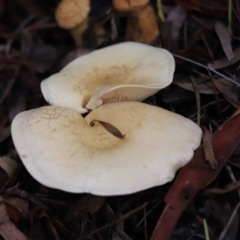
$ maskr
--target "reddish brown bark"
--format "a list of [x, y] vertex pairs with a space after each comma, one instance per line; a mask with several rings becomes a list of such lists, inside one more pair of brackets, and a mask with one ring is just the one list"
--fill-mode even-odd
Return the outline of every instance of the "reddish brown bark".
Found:
[[165, 198], [166, 205], [164, 210], [157, 224], [153, 234], [150, 240], [165, 240], [169, 239], [174, 228], [180, 216], [183, 211], [191, 201], [199, 190], [203, 188], [215, 179], [227, 160], [233, 152], [240, 142], [240, 113], [230, 119], [216, 131], [213, 135], [213, 146], [215, 157], [218, 162], [216, 169], [211, 169], [210, 167], [206, 167], [207, 163], [205, 160], [204, 155], [203, 148], [199, 147], [196, 151], [192, 159], [179, 173], [168, 193]]

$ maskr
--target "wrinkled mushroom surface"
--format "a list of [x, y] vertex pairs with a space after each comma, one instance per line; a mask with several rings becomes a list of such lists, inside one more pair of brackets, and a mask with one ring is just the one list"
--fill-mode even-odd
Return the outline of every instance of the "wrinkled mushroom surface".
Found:
[[[176, 171], [190, 160], [195, 149], [199, 146], [201, 137], [201, 129], [193, 122], [179, 115], [160, 108], [137, 102], [117, 102], [105, 104], [94, 110], [84, 118], [77, 112], [71, 109], [52, 106], [43, 107], [18, 114], [12, 124], [12, 134], [14, 143], [21, 159], [26, 168], [35, 179], [47, 186], [75, 193], [87, 192], [98, 195], [116, 195], [133, 193], [151, 187], [163, 184], [173, 179]], [[99, 121], [109, 123], [121, 132], [124, 138], [117, 138], [102, 126]]]
[[[172, 82], [175, 65], [173, 57], [168, 51], [139, 43], [125, 42], [126, 43], [117, 44], [95, 51], [76, 59], [65, 67], [64, 69], [48, 78], [41, 83], [41, 89], [46, 101], [53, 105], [71, 108], [81, 113], [87, 112], [86, 105], [88, 104], [89, 108], [94, 108], [98, 106], [103, 102], [108, 102], [108, 99], [113, 99], [128, 101], [141, 101], [148, 96], [152, 95]], [[135, 89], [140, 87], [147, 89], [142, 97]], [[126, 89], [127, 86], [133, 90], [122, 91], [121, 87]], [[108, 98], [100, 98], [107, 93]], [[103, 88], [107, 88], [105, 93]], [[110, 93], [112, 88], [112, 95]], [[88, 103], [91, 98], [90, 104]]]

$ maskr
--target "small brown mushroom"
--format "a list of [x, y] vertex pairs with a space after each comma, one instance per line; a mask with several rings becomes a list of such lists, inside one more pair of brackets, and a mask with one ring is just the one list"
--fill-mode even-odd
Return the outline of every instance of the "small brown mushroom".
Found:
[[79, 40], [81, 35], [86, 29], [88, 25], [88, 19], [87, 17], [89, 13], [90, 9], [90, 1], [88, 0], [62, 0], [59, 4], [56, 10], [55, 14], [56, 22], [57, 20], [59, 26], [63, 28], [71, 30], [72, 35], [76, 43], [78, 44], [80, 40]]
[[126, 30], [125, 34], [126, 40], [134, 41], [149, 44], [153, 42], [159, 36], [160, 32], [157, 21], [157, 17], [155, 12], [153, 8], [149, 5], [149, 0], [142, 0], [138, 1], [134, 0], [113, 0], [113, 4], [115, 9], [119, 12], [125, 13], [127, 18], [127, 23]]

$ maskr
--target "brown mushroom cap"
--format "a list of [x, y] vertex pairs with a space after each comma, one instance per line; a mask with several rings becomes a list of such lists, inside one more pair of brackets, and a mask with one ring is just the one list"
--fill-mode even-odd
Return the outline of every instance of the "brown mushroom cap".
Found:
[[[173, 179], [176, 171], [183, 166], [192, 158], [193, 152], [199, 145], [201, 140], [201, 129], [193, 122], [179, 115], [160, 108], [137, 102], [117, 102], [103, 105], [91, 112], [85, 119], [76, 111], [67, 108], [48, 106], [24, 112], [17, 115], [12, 124], [12, 137], [17, 150], [26, 168], [35, 179], [47, 186], [74, 193], [87, 192], [98, 195], [112, 195], [127, 194], [163, 184]], [[125, 138], [117, 138], [103, 127], [99, 122], [111, 124], [123, 134]], [[95, 122], [93, 127], [91, 122]]]
[[[118, 44], [95, 51], [74, 60], [58, 73], [51, 76], [41, 83], [41, 89], [46, 101], [53, 105], [71, 108], [81, 113], [87, 112], [86, 106], [92, 97], [90, 106], [98, 106], [103, 99], [99, 99], [106, 93], [102, 88], [106, 88], [109, 99], [116, 99], [115, 90], [127, 86], [133, 89], [146, 89], [146, 93], [141, 97], [138, 92], [125, 91], [129, 93], [122, 96], [122, 100], [134, 100], [141, 101], [145, 98], [155, 93], [168, 85], [172, 82], [175, 63], [172, 55], [167, 50], [150, 46], [144, 44], [131, 42], [127, 42]], [[112, 88], [113, 95], [109, 96]], [[117, 99], [120, 100], [121, 96]]]
[[90, 9], [90, 1], [88, 0], [62, 0], [59, 4], [55, 12], [55, 17], [60, 27], [68, 29], [71, 29], [75, 27], [79, 24], [83, 22], [86, 17], [88, 16]]

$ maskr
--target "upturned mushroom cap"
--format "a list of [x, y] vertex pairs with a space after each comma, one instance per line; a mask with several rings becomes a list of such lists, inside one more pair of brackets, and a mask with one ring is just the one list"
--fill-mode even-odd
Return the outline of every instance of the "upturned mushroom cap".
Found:
[[[42, 82], [41, 85], [42, 92], [46, 101], [53, 105], [71, 108], [81, 113], [87, 112], [86, 105], [89, 101], [91, 97], [97, 94], [93, 99], [89, 105], [94, 106], [98, 106], [100, 101], [105, 100], [99, 98], [103, 92], [102, 88], [106, 87], [108, 94], [108, 99], [115, 99], [118, 93], [117, 99], [127, 101], [141, 101], [145, 98], [155, 93], [168, 85], [172, 82], [175, 65], [173, 57], [168, 51], [139, 43], [125, 42], [92, 52], [84, 56], [78, 58], [69, 64], [58, 73], [53, 75]], [[121, 96], [116, 89], [119, 88], [122, 93], [121, 88], [127, 85], [134, 91], [127, 90], [125, 95]], [[146, 89], [146, 93], [142, 98], [136, 90], [140, 87]], [[110, 88], [114, 90], [110, 97]]]
[[55, 14], [56, 21], [57, 21], [60, 27], [67, 29], [71, 29], [82, 23], [85, 20], [89, 13], [90, 9], [90, 1], [88, 0], [62, 0], [57, 7]]
[[[137, 102], [119, 102], [105, 104], [94, 110], [84, 119], [78, 112], [66, 108], [50, 106], [19, 113], [12, 123], [12, 134], [14, 143], [21, 159], [26, 168], [35, 179], [47, 186], [75, 193], [86, 192], [98, 195], [112, 195], [127, 194], [163, 184], [173, 179], [176, 171], [183, 166], [192, 158], [193, 152], [200, 144], [201, 136], [201, 129], [193, 122], [179, 115], [160, 108]], [[117, 138], [102, 126], [103, 123], [111, 124], [125, 137]]]

